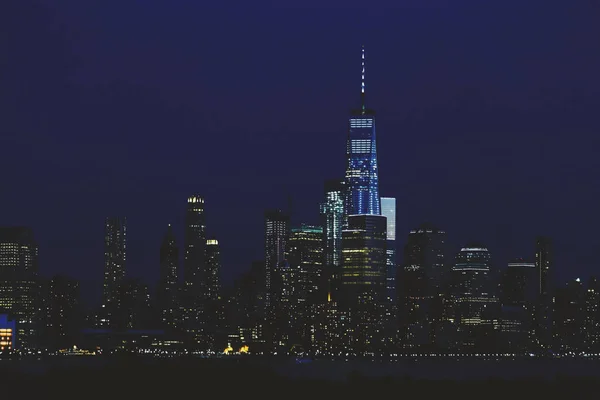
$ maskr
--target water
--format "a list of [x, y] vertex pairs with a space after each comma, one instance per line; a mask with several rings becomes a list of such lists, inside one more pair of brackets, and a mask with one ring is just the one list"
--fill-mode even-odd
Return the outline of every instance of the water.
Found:
[[[538, 378], [547, 379], [572, 376], [581, 377], [600, 377], [600, 360], [572, 359], [528, 359], [495, 361], [491, 360], [472, 360], [424, 359], [413, 361], [401, 361], [393, 363], [386, 363], [374, 361], [358, 360], [345, 361], [319, 360], [304, 364], [299, 364], [293, 359], [270, 359], [245, 357], [243, 363], [250, 367], [266, 367], [285, 377], [321, 379], [339, 381], [345, 381], [352, 373], [370, 377], [409, 377], [413, 379], [451, 380], [506, 379]], [[104, 357], [58, 357], [42, 359], [0, 360], [0, 370], [7, 368], [39, 376], [52, 369], [84, 368], [97, 369], [120, 361]], [[217, 361], [233, 364], [239, 362], [234, 359]], [[150, 358], [147, 363], [153, 363]]]

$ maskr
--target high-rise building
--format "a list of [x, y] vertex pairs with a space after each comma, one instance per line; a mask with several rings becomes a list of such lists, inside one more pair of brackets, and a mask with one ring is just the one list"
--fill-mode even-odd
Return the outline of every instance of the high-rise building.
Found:
[[471, 243], [461, 249], [456, 256], [455, 264], [452, 268], [452, 298], [454, 305], [454, 319], [458, 324], [461, 335], [460, 342], [463, 347], [488, 346], [494, 342], [490, 332], [493, 332], [493, 320], [497, 317], [495, 305], [499, 305], [494, 283], [494, 273], [491, 262], [491, 255], [486, 246], [478, 243]]
[[323, 237], [324, 271], [328, 280], [328, 290], [334, 298], [337, 298], [341, 282], [342, 247], [342, 230], [344, 223], [345, 181], [340, 180], [325, 180], [324, 191], [325, 200], [321, 205], [321, 219], [323, 227]]
[[343, 259], [342, 286], [343, 284], [346, 299], [352, 303], [358, 301], [360, 297], [365, 296], [373, 300], [382, 301], [385, 295], [386, 279], [386, 241], [387, 223], [385, 217], [377, 215], [353, 215], [348, 217], [348, 226], [343, 231], [342, 253]]
[[446, 235], [445, 231], [439, 229], [430, 224], [424, 223], [419, 228], [410, 231], [407, 242], [404, 249], [404, 269], [414, 271], [420, 269], [431, 283], [427, 285], [434, 288], [442, 285], [444, 278]]
[[137, 279], [125, 279], [119, 286], [117, 292], [117, 298], [118, 304], [111, 326], [119, 330], [140, 329], [149, 329], [153, 327], [150, 295], [148, 287]]
[[386, 261], [387, 266], [386, 271], [386, 285], [388, 302], [395, 302], [397, 297], [396, 292], [396, 275], [397, 271], [396, 250], [396, 199], [389, 197], [383, 197], [380, 199], [381, 203], [381, 215], [386, 217], [387, 230]]
[[335, 267], [341, 267], [341, 251], [342, 233], [344, 210], [345, 182], [338, 180], [329, 180], [325, 182], [325, 201], [321, 205], [321, 212], [323, 223], [325, 265]]
[[15, 322], [17, 331], [16, 340], [16, 346], [28, 348], [35, 346], [37, 337], [39, 313], [37, 284], [38, 280], [38, 247], [34, 239], [32, 231], [28, 228], [22, 227], [0, 227], [0, 314], [8, 314]]
[[345, 344], [355, 354], [362, 354], [379, 350], [384, 343], [384, 324], [386, 288], [386, 234], [387, 226], [385, 217], [378, 215], [353, 215], [348, 217], [347, 226], [343, 231], [342, 250], [343, 262], [341, 303], [344, 310], [349, 312], [351, 323], [351, 329], [345, 333], [349, 341]]
[[278, 291], [272, 299], [276, 302], [272, 304], [275, 322], [274, 327], [275, 338], [278, 343], [301, 344], [305, 349], [312, 345], [311, 338], [317, 304], [325, 303], [327, 294], [327, 280], [323, 273], [323, 231], [321, 227], [302, 224], [301, 227], [291, 229], [286, 246], [285, 259], [278, 266], [276, 277], [272, 282]]
[[184, 246], [183, 279], [182, 301], [183, 311], [182, 315], [184, 328], [191, 336], [196, 343], [204, 343], [206, 340], [204, 329], [204, 314], [205, 314], [203, 297], [205, 292], [204, 282], [205, 262], [206, 232], [204, 206], [204, 199], [198, 195], [188, 196], [185, 217]]
[[401, 328], [400, 337], [408, 347], [431, 345], [439, 339], [437, 333], [441, 328], [444, 316], [442, 290], [443, 277], [445, 258], [445, 248], [446, 232], [426, 223], [410, 231], [404, 250], [403, 262], [397, 273], [397, 280], [398, 306]]
[[272, 312], [271, 307], [275, 298], [280, 291], [278, 287], [280, 280], [276, 275], [279, 267], [284, 260], [287, 243], [289, 236], [289, 226], [290, 220], [289, 216], [282, 211], [277, 209], [265, 211], [265, 309], [268, 314]]
[[536, 240], [536, 244], [535, 263], [538, 276], [539, 294], [543, 296], [548, 296], [551, 288], [550, 285], [550, 275], [552, 263], [552, 247], [551, 240], [546, 237], [538, 237]]
[[73, 279], [59, 275], [55, 275], [48, 283], [46, 292], [45, 319], [45, 338], [44, 343], [48, 345], [50, 349], [61, 349], [70, 348], [79, 338], [79, 333], [81, 328], [82, 318], [79, 299], [79, 282]]
[[548, 348], [551, 344], [551, 327], [552, 323], [551, 318], [552, 309], [551, 304], [552, 298], [550, 276], [551, 276], [553, 264], [553, 254], [552, 243], [550, 239], [546, 237], [538, 237], [536, 240], [535, 261], [537, 277], [537, 283], [539, 286], [539, 295], [538, 306], [536, 312], [536, 337], [541, 348]]
[[323, 244], [322, 240], [323, 232], [323, 228], [319, 226], [313, 226], [306, 224], [301, 224], [301, 226], [293, 229], [292, 227], [286, 251], [286, 257], [291, 266], [295, 271], [296, 280], [292, 281], [300, 303], [310, 303], [325, 302], [327, 293], [324, 282], [323, 269]]
[[222, 307], [221, 296], [221, 282], [220, 278], [221, 270], [221, 260], [220, 249], [218, 240], [213, 237], [206, 241], [205, 281], [205, 295], [203, 300], [205, 313], [205, 327], [207, 339], [211, 348], [221, 349], [220, 345], [226, 345], [226, 343], [219, 343], [219, 346], [215, 347], [217, 343], [220, 330], [223, 325], [223, 320], [224, 316]]
[[345, 177], [346, 185], [345, 216], [364, 214], [377, 215], [381, 214], [378, 181], [378, 173], [376, 143], [375, 118], [374, 111], [367, 109], [365, 103], [365, 54], [363, 46], [362, 53], [361, 104], [360, 109], [353, 111], [349, 123], [346, 152], [347, 156], [346, 176]]
[[531, 348], [531, 340], [534, 332], [533, 327], [535, 305], [538, 298], [535, 263], [518, 258], [510, 261], [502, 277], [501, 284], [501, 319], [496, 329], [504, 336], [501, 341], [502, 345], [508, 346], [507, 350], [523, 351], [527, 349]]
[[206, 232], [204, 205], [204, 199], [196, 194], [187, 198], [187, 207], [185, 216], [184, 253], [184, 284], [192, 293], [203, 293], [202, 285], [205, 259]]
[[206, 296], [209, 301], [214, 302], [219, 300], [221, 286], [220, 282], [221, 264], [221, 258], [220, 254], [219, 243], [217, 239], [211, 238], [206, 241]]
[[179, 260], [179, 250], [171, 224], [169, 224], [160, 248], [160, 268], [159, 281], [157, 295], [158, 305], [160, 312], [162, 324], [168, 326], [174, 326], [178, 324], [180, 307], [178, 306], [179, 294], [178, 276]]
[[515, 259], [508, 263], [507, 269], [505, 270], [502, 282], [502, 305], [516, 306], [534, 304], [538, 297], [536, 273], [535, 263], [520, 259]]
[[117, 292], [120, 285], [124, 281], [126, 271], [127, 229], [126, 218], [116, 217], [107, 217], [105, 221], [105, 255], [103, 303], [110, 315], [117, 300]]

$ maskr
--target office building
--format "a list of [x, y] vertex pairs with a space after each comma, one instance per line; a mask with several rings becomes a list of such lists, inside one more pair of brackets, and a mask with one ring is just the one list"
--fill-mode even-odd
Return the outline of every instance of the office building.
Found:
[[374, 111], [366, 108], [365, 99], [365, 52], [363, 46], [362, 53], [361, 99], [360, 109], [353, 111], [349, 121], [346, 152], [347, 160], [345, 180], [346, 184], [345, 216], [364, 214], [377, 215], [381, 214], [379, 191], [376, 142], [375, 115]]
[[104, 281], [103, 304], [107, 310], [110, 316], [116, 303], [117, 292], [125, 277], [127, 256], [127, 227], [126, 218], [116, 217], [108, 217], [105, 221], [105, 254]]
[[0, 313], [5, 314], [16, 323], [17, 335], [18, 340], [15, 346], [26, 348], [35, 347], [39, 330], [40, 307], [38, 285], [38, 246], [33, 237], [33, 233], [29, 228], [21, 227], [0, 227]]

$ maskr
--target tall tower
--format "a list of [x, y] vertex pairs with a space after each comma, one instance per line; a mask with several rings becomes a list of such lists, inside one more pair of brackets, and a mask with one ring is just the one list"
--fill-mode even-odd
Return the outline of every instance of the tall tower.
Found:
[[195, 293], [202, 293], [201, 283], [202, 281], [202, 273], [204, 269], [205, 251], [206, 238], [205, 233], [206, 228], [205, 224], [204, 199], [198, 195], [194, 195], [187, 198], [187, 207], [185, 217], [185, 230], [184, 239], [185, 243], [184, 264], [184, 285]]
[[171, 224], [169, 224], [160, 249], [160, 273], [158, 291], [158, 298], [162, 323], [168, 325], [173, 325], [176, 323], [179, 309], [177, 305], [178, 284], [179, 248], [177, 245]]
[[126, 236], [127, 238], [126, 218], [122, 217], [107, 217], [105, 221], [105, 258], [104, 281], [104, 306], [108, 308], [110, 312], [114, 311], [118, 301], [118, 290], [125, 277], [126, 259]]
[[201, 342], [205, 341], [204, 332], [204, 310], [203, 306], [205, 258], [205, 250], [206, 244], [205, 229], [204, 198], [198, 195], [193, 195], [188, 197], [185, 218], [184, 247], [184, 283], [182, 304], [184, 309], [183, 317], [185, 330], [193, 336], [197, 342]]
[[285, 258], [286, 245], [289, 235], [289, 225], [290, 219], [288, 215], [277, 209], [273, 210], [267, 210], [265, 213], [265, 308], [268, 314], [270, 312], [273, 298], [273, 294], [277, 292], [278, 277], [276, 275], [276, 271]]
[[363, 45], [362, 53], [361, 98], [361, 108], [353, 111], [349, 123], [346, 153], [347, 153], [346, 182], [347, 189], [345, 203], [345, 216], [363, 214], [380, 215], [381, 211], [379, 194], [375, 123], [374, 111], [367, 109], [365, 103], [365, 53]]
[[210, 302], [214, 302], [218, 301], [220, 293], [220, 283], [221, 263], [219, 243], [215, 238], [207, 239], [206, 246], [206, 297]]
[[328, 290], [334, 298], [338, 295], [341, 279], [342, 249], [342, 230], [344, 222], [345, 182], [342, 180], [325, 180], [324, 191], [324, 201], [320, 207], [321, 219], [323, 227], [323, 256], [324, 272], [328, 280]]
[[553, 258], [552, 245], [551, 240], [546, 237], [538, 237], [536, 240], [535, 257], [535, 265], [537, 278], [536, 282], [539, 288], [539, 296], [538, 305], [536, 313], [536, 338], [539, 344], [542, 348], [546, 348], [550, 345], [551, 337], [551, 296], [550, 275], [552, 271]]
[[338, 180], [326, 180], [324, 187], [325, 200], [321, 205], [321, 213], [323, 224], [325, 265], [336, 267], [341, 267], [341, 236], [343, 224], [345, 188], [345, 182]]

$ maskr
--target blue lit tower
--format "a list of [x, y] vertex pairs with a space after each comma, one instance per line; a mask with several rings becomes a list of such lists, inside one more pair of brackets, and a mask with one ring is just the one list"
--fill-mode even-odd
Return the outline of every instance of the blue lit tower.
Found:
[[345, 203], [345, 215], [381, 215], [378, 185], [378, 178], [374, 111], [367, 109], [365, 105], [365, 54], [363, 45], [362, 53], [361, 98], [361, 108], [353, 111], [349, 123], [347, 146], [347, 152], [346, 185], [347, 189]]

